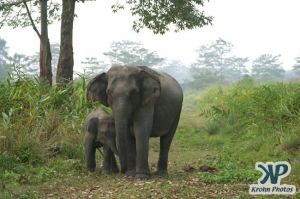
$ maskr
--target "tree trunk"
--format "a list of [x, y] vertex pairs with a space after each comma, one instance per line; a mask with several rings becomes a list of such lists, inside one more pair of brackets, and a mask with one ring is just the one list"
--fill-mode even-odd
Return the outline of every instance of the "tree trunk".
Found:
[[60, 52], [58, 64], [57, 69], [56, 82], [58, 86], [63, 86], [72, 81], [73, 79], [73, 67], [74, 63], [73, 56], [73, 26], [74, 16], [75, 4], [75, 0], [63, 0], [62, 14], [61, 19], [61, 33]]
[[51, 56], [50, 44], [48, 36], [48, 29], [47, 10], [47, 0], [40, 0], [41, 12], [41, 26], [40, 45], [40, 79], [43, 81], [47, 81], [47, 82], [51, 87], [52, 83], [52, 78], [51, 61], [52, 57]]

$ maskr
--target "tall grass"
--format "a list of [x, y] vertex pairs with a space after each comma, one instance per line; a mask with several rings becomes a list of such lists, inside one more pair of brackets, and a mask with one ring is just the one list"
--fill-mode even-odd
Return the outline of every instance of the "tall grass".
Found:
[[285, 83], [279, 82], [259, 84], [250, 79], [245, 79], [230, 87], [216, 86], [208, 90], [201, 98], [198, 102], [198, 110], [201, 117], [205, 119], [206, 123], [205, 128], [207, 133], [219, 140], [223, 140], [222, 144], [217, 146], [225, 154], [229, 154], [239, 164], [241, 163], [252, 166], [258, 161], [290, 161], [293, 168], [293, 175], [298, 176], [296, 181], [300, 182], [300, 163], [299, 165], [300, 156], [300, 82], [295, 82]]
[[300, 83], [280, 83], [258, 84], [250, 79], [246, 79], [237, 83], [235, 86], [227, 88], [221, 87], [216, 87], [208, 91], [202, 99], [202, 103], [199, 104], [199, 108], [202, 115], [211, 120], [227, 119], [230, 124], [238, 123], [247, 129], [250, 127], [261, 127], [261, 130], [269, 128], [273, 132], [290, 132], [290, 128], [294, 128], [300, 121]]
[[82, 147], [82, 124], [85, 117], [95, 105], [87, 102], [85, 97], [86, 89], [86, 79], [82, 77], [70, 85], [63, 89], [59, 89], [55, 86], [50, 88], [35, 78], [29, 78], [20, 74], [15, 78], [10, 76], [5, 82], [0, 84], [0, 174], [4, 174], [8, 172], [15, 171], [20, 165], [24, 164], [33, 166], [42, 165], [49, 162], [53, 157], [60, 156], [69, 159], [74, 159], [83, 160]]

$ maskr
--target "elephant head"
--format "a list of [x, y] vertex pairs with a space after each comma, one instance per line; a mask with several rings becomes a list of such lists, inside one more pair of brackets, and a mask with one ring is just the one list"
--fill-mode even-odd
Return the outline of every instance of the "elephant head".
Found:
[[115, 121], [116, 135], [117, 146], [119, 153], [121, 168], [121, 172], [126, 172], [126, 164], [127, 146], [126, 137], [130, 131], [129, 129], [133, 119], [135, 111], [142, 107], [155, 102], [155, 101], [160, 95], [161, 88], [160, 81], [158, 77], [159, 74], [145, 67], [125, 66], [116, 65], [111, 67], [107, 73], [100, 74], [90, 81], [87, 87], [87, 98], [90, 100], [98, 100], [103, 104], [111, 107]]
[[92, 118], [87, 119], [85, 127], [84, 145], [85, 149], [85, 158], [87, 167], [90, 172], [96, 171], [95, 170], [96, 164], [95, 157], [96, 149], [99, 148], [103, 147], [105, 151], [110, 150], [117, 155], [118, 155], [118, 153], [115, 140], [116, 135], [115, 132], [114, 122], [113, 118], [109, 117], [105, 118], [94, 117], [98, 114], [94, 114]]

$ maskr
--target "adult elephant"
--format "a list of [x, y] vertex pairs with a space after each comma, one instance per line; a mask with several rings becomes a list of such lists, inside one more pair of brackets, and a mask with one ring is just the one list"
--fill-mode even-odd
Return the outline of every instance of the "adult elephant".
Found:
[[150, 175], [148, 160], [149, 146], [149, 137], [160, 137], [160, 149], [159, 158], [157, 166], [157, 174], [162, 175], [167, 174], [167, 170], [168, 154], [172, 139], [176, 130], [180, 116], [183, 98], [183, 93], [181, 88], [177, 81], [170, 76], [164, 73], [160, 73], [143, 66], [127, 66], [115, 65], [110, 68], [108, 72], [98, 75], [90, 81], [87, 87], [87, 99], [98, 100], [103, 104], [112, 108], [113, 116], [115, 121], [116, 135], [116, 139], [120, 163], [122, 172], [140, 179], [148, 179]]

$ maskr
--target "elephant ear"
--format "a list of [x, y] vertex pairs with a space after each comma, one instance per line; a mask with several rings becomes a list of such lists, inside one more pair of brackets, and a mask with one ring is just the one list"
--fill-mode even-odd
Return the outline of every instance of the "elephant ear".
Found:
[[159, 78], [158, 78], [160, 74], [152, 70], [147, 67], [143, 66], [139, 67], [142, 69], [143, 76], [143, 80], [142, 99], [142, 104], [145, 105], [151, 102], [152, 102], [160, 96], [161, 90], [161, 86]]
[[88, 100], [93, 101], [99, 100], [103, 105], [108, 106], [107, 99], [106, 89], [107, 87], [107, 78], [106, 73], [101, 73], [95, 77], [89, 82], [87, 87], [87, 91], [86, 95]]

